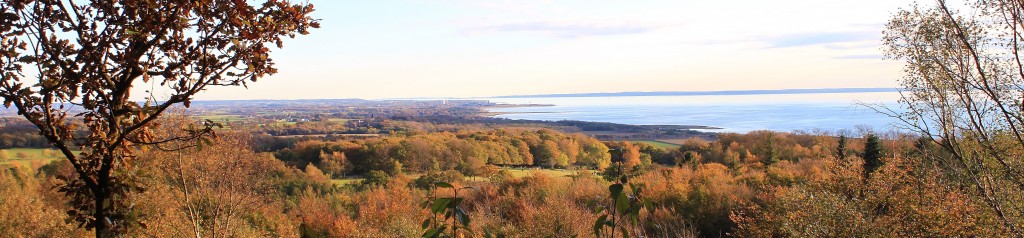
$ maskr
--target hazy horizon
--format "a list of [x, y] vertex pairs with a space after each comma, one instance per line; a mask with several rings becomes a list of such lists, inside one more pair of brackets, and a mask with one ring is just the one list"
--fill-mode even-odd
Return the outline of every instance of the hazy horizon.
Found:
[[[291, 100], [464, 100], [487, 99], [516, 98], [559, 97], [642, 97], [669, 96], [728, 96], [732, 95], [736, 96], [749, 95], [782, 95], [805, 94], [833, 94], [856, 93], [893, 92], [897, 92], [900, 88], [890, 87], [850, 88], [843, 87], [841, 88], [795, 88], [771, 89], [726, 90], [682, 91], [636, 91], [602, 92], [559, 93], [537, 94], [511, 95], [478, 96], [476, 97], [446, 97], [442, 96], [434, 97], [405, 97], [383, 98], [368, 98], [346, 97], [329, 98], [325, 97], [321, 98], [290, 98], [286, 99], [276, 98], [252, 98], [230, 99], [199, 99], [195, 101], [246, 101], [250, 100], [255, 101], [266, 100], [271, 101], [280, 100], [284, 101]], [[653, 94], [651, 95], [635, 95], [637, 94]], [[663, 93], [670, 93], [668, 96]], [[671, 93], [680, 93], [677, 95]]]
[[[322, 28], [313, 30], [310, 35], [287, 40], [283, 49], [275, 49], [272, 54], [280, 73], [242, 87], [214, 88], [197, 96], [198, 100], [271, 99], [480, 97], [564, 93], [656, 91], [699, 91], [858, 87], [895, 87], [902, 63], [882, 59], [881, 38], [885, 23], [892, 13], [910, 2], [880, 0], [849, 2], [830, 2], [803, 0], [780, 1], [704, 2], [653, 1], [635, 2], [605, 1], [552, 1], [538, 0], [481, 2], [456, 0], [431, 2], [416, 0], [394, 1], [334, 1], [312, 0], [317, 10], [313, 16], [322, 20]], [[141, 85], [135, 95], [141, 98], [146, 87]]]

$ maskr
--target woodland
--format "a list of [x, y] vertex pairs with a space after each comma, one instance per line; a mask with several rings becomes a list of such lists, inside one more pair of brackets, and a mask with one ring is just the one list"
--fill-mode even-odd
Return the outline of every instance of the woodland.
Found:
[[[489, 102], [383, 101], [341, 100], [354, 106], [334, 106], [340, 101], [269, 102], [238, 111], [237, 102], [192, 102], [209, 88], [244, 86], [278, 72], [269, 52], [282, 49], [291, 37], [314, 37], [320, 23], [311, 4], [286, 1], [182, 0], [64, 1], [58, 0], [3, 0], [0, 5], [0, 95], [8, 111], [0, 121], [0, 237], [664, 237], [1019, 237], [1024, 235], [1024, 68], [1019, 51], [1024, 37], [1024, 3], [1016, 1], [970, 1], [965, 7], [952, 7], [944, 1], [909, 6], [893, 14], [882, 37], [886, 57], [904, 62], [899, 109], [867, 105], [902, 122], [897, 127], [838, 131], [718, 133], [696, 132], [704, 126], [643, 126], [577, 121], [544, 122], [493, 119], [479, 113]], [[132, 89], [144, 84], [162, 90], [164, 96], [135, 100]]]

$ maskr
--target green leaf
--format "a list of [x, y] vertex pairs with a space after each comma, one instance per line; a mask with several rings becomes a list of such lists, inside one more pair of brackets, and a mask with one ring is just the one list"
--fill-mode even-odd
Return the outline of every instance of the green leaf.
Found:
[[465, 198], [454, 198], [452, 203], [449, 204], [450, 209], [451, 208], [455, 208], [460, 204], [461, 204], [464, 199]]
[[628, 230], [624, 227], [620, 226], [620, 229], [622, 233], [622, 237], [625, 238], [629, 238], [629, 234]]
[[432, 219], [428, 218], [424, 220], [421, 225], [421, 229], [425, 229], [430, 226], [430, 222], [431, 220]]
[[631, 183], [629, 183], [629, 186], [633, 192], [633, 194], [641, 194], [642, 192], [643, 187], [642, 184], [640, 185], [635, 184]]
[[616, 198], [619, 197], [622, 193], [623, 189], [623, 185], [621, 184], [613, 184], [609, 186], [609, 190], [612, 198]]
[[437, 198], [439, 199], [435, 199], [431, 210], [434, 213], [439, 213], [447, 208], [449, 203], [453, 200], [449, 198]]
[[437, 228], [428, 230], [423, 233], [422, 236], [424, 238], [433, 238], [438, 237], [438, 236], [443, 230], [444, 226]]
[[595, 236], [597, 237], [601, 237], [601, 231], [604, 225], [604, 223], [607, 219], [607, 215], [603, 215], [599, 217], [593, 226]]
[[604, 207], [600, 206], [599, 206], [595, 208], [594, 213], [597, 214], [598, 214], [604, 211]]
[[640, 209], [642, 209], [642, 206], [638, 206], [634, 204], [632, 205], [630, 205], [629, 212], [633, 217], [639, 216]]
[[439, 187], [453, 188], [453, 185], [450, 184], [446, 182], [438, 182], [434, 184], [436, 185], [434, 186]]
[[615, 202], [616, 211], [620, 213], [625, 213], [629, 207], [629, 203], [628, 198], [625, 194], [620, 193], [618, 197]]
[[456, 208], [456, 216], [457, 218], [464, 227], [468, 227], [470, 222], [470, 218], [462, 209], [458, 208]]

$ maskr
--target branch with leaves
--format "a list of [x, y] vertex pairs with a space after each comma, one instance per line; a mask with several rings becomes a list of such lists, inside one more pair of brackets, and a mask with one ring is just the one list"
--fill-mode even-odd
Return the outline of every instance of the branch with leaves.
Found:
[[[152, 131], [160, 125], [152, 122], [171, 107], [180, 103], [188, 108], [194, 96], [212, 86], [240, 86], [277, 72], [269, 55], [270, 47], [281, 47], [284, 38], [308, 33], [308, 29], [319, 27], [319, 22], [308, 15], [314, 10], [310, 4], [293, 4], [286, 0], [269, 0], [256, 6], [242, 0], [132, 0], [118, 1], [16, 0], [0, 2], [0, 70], [0, 94], [6, 107], [15, 107], [19, 114], [37, 127], [42, 135], [65, 156], [75, 170], [76, 176], [67, 180], [60, 190], [70, 196], [75, 209], [69, 212], [84, 227], [95, 229], [97, 237], [111, 235], [128, 224], [119, 223], [118, 197], [139, 189], [118, 176], [115, 171], [130, 167], [135, 156], [133, 150], [143, 146], [197, 138], [202, 134], [211, 132], [211, 123], [188, 138], [155, 138]], [[149, 84], [160, 92], [149, 92], [143, 104], [131, 95], [140, 84]], [[153, 98], [156, 93], [166, 93], [166, 98]]]
[[[624, 175], [609, 186], [610, 204], [602, 205], [596, 208], [595, 213], [600, 215], [593, 225], [593, 229], [595, 237], [602, 237], [615, 238], [617, 233], [621, 237], [629, 238], [632, 233], [636, 237], [643, 237], [644, 231], [641, 226], [640, 216], [641, 210], [654, 211], [654, 205], [649, 199], [642, 197], [643, 186], [628, 182], [628, 177]], [[629, 185], [629, 192], [625, 191], [625, 185]]]
[[[421, 207], [430, 209], [431, 216], [422, 222], [421, 228], [425, 230], [421, 237], [428, 238], [451, 237], [459, 237], [457, 234], [473, 233], [469, 226], [471, 220], [469, 216], [461, 206], [460, 206], [465, 199], [458, 197], [459, 192], [468, 189], [475, 189], [472, 187], [464, 187], [456, 188], [449, 183], [443, 182], [436, 182], [432, 188], [431, 192], [431, 196], [428, 200], [421, 202]], [[445, 188], [452, 189], [453, 193], [453, 197], [438, 197], [437, 192], [438, 188]]]

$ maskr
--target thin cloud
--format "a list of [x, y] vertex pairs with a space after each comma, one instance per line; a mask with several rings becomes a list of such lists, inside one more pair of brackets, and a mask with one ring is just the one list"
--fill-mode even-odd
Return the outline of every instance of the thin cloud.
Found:
[[653, 31], [655, 27], [637, 25], [621, 24], [576, 24], [545, 22], [530, 22], [526, 23], [515, 23], [495, 25], [475, 28], [476, 31], [497, 32], [518, 32], [535, 33], [564, 38], [570, 38], [594, 36], [639, 34]]
[[834, 57], [832, 58], [837, 59], [847, 59], [856, 60], [869, 59], [880, 60], [885, 58], [882, 55], [878, 54], [868, 54], [864, 55], [846, 55]]
[[822, 33], [805, 34], [789, 35], [770, 40], [771, 45], [775, 48], [780, 48], [806, 46], [828, 44], [875, 40], [879, 39], [879, 34], [876, 32], [868, 32], [844, 32]]
[[854, 42], [833, 43], [824, 46], [827, 48], [833, 50], [842, 50], [859, 49], [872, 48], [876, 49], [880, 48], [882, 43], [880, 39], [876, 40], [870, 40]]

